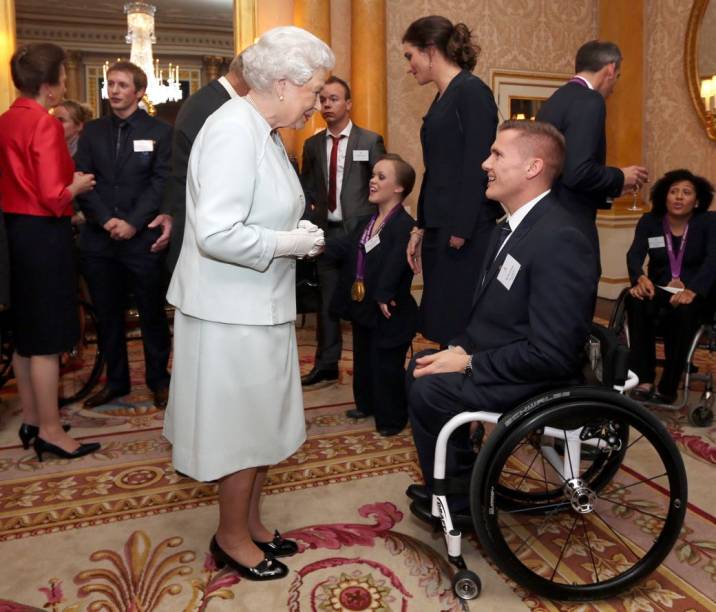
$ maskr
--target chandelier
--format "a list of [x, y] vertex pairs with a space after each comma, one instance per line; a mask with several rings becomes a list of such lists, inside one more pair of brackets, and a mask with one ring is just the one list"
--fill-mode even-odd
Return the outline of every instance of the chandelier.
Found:
[[[141, 68], [146, 73], [148, 81], [146, 96], [153, 105], [157, 105], [170, 101], [180, 100], [183, 96], [179, 80], [179, 65], [173, 66], [170, 62], [166, 81], [164, 77], [164, 72], [159, 66], [159, 60], [153, 60], [152, 44], [156, 42], [154, 30], [154, 17], [156, 10], [155, 6], [142, 2], [131, 2], [124, 5], [124, 11], [127, 16], [128, 31], [126, 37], [127, 44], [131, 44], [130, 61]], [[109, 63], [105, 62], [103, 73], [102, 98], [108, 98], [107, 73]]]

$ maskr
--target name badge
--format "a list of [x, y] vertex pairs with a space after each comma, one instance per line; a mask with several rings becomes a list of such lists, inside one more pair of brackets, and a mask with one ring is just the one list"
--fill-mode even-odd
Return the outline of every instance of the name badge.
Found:
[[154, 149], [154, 140], [133, 140], [133, 148], [134, 152], [152, 152]]
[[363, 161], [368, 162], [369, 160], [369, 150], [353, 150], [353, 161], [359, 162]]
[[497, 276], [497, 280], [508, 290], [510, 290], [512, 285], [521, 266], [521, 264], [508, 253], [503, 263]]
[[376, 234], [369, 240], [364, 245], [366, 253], [370, 252], [371, 250], [380, 244], [380, 238], [379, 234]]
[[663, 235], [659, 236], [653, 236], [648, 238], [648, 243], [649, 249], [665, 248], [665, 239]]

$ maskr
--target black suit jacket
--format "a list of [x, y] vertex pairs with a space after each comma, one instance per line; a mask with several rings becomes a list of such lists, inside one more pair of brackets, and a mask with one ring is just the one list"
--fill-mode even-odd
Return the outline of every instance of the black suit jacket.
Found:
[[[346, 228], [350, 231], [359, 219], [372, 214], [375, 209], [368, 201], [368, 184], [372, 173], [372, 169], [378, 158], [386, 152], [382, 136], [353, 124], [348, 140], [340, 197], [342, 215]], [[305, 141], [303, 151], [303, 158], [300, 178], [306, 197], [307, 205], [304, 217], [321, 227], [326, 228], [328, 209], [328, 161], [326, 147], [326, 130], [322, 130]], [[353, 161], [353, 152], [357, 150], [366, 150], [370, 153], [368, 161]]]
[[[473, 354], [473, 376], [462, 388], [467, 404], [499, 412], [511, 409], [521, 401], [543, 390], [575, 380], [581, 368], [580, 356], [591, 325], [597, 282], [596, 255], [588, 239], [571, 223], [569, 214], [560, 207], [555, 197], [549, 194], [530, 211], [510, 237], [494, 261], [486, 263], [485, 281], [477, 290], [473, 309], [465, 332], [450, 343], [464, 347], [468, 354]], [[509, 289], [497, 278], [508, 256], [517, 261], [520, 267]], [[495, 232], [488, 253], [494, 250]]]
[[[115, 162], [115, 149], [116, 135], [111, 116], [106, 116], [86, 124], [80, 137], [75, 158], [77, 170], [94, 174], [96, 182], [94, 189], [76, 198], [88, 221], [81, 227], [80, 244], [81, 249], [95, 252], [112, 251], [118, 244], [102, 226], [111, 218], [116, 217], [126, 221], [136, 228], [137, 232], [131, 240], [122, 242], [128, 248], [147, 252], [160, 233], [160, 228], [149, 230], [146, 226], [159, 212], [169, 170], [171, 137], [172, 127], [152, 117], [140, 108], [129, 118], [119, 156]], [[152, 151], [135, 151], [135, 141], [151, 141]]]
[[[707, 211], [693, 216], [690, 222], [680, 277], [688, 289], [706, 298], [714, 287], [716, 280], [716, 213]], [[649, 238], [664, 238], [662, 218], [651, 213], [645, 213], [637, 224], [633, 242], [627, 254], [627, 264], [631, 281], [633, 285], [643, 273], [643, 265], [648, 252], [649, 258], [647, 276], [656, 285], [667, 285], [671, 279], [671, 272], [665, 242], [659, 239], [660, 245], [649, 247]]]
[[590, 237], [595, 231], [593, 225], [597, 209], [610, 207], [606, 198], [619, 196], [623, 188], [624, 176], [619, 168], [606, 166], [606, 136], [605, 132], [606, 110], [605, 100], [600, 93], [580, 84], [570, 82], [559, 88], [542, 106], [537, 116], [537, 120], [551, 123], [564, 135], [566, 142], [566, 154], [563, 172], [553, 191], [561, 203], [575, 213], [575, 218], [585, 229], [590, 227]]
[[173, 270], [179, 255], [183, 238], [185, 220], [187, 167], [193, 143], [208, 117], [230, 99], [229, 93], [218, 80], [213, 80], [190, 96], [181, 106], [174, 125], [171, 154], [171, 170], [162, 204], [162, 211], [173, 216], [173, 226], [167, 262], [169, 269]]
[[503, 213], [499, 205], [485, 197], [486, 175], [480, 166], [489, 155], [490, 148], [495, 139], [497, 123], [497, 110], [492, 93], [487, 85], [465, 69], [454, 77], [440, 98], [436, 97], [424, 118], [421, 130], [421, 139], [425, 171], [418, 201], [418, 226], [425, 228], [449, 228], [450, 234], [467, 239], [472, 237], [477, 226], [491, 223]]
[[[366, 254], [366, 265], [365, 278], [366, 296], [362, 302], [351, 301], [350, 294], [355, 275], [359, 241], [369, 219], [364, 220], [349, 234], [339, 239], [328, 241], [325, 257], [341, 263], [339, 281], [331, 305], [331, 310], [334, 315], [378, 331], [378, 346], [386, 348], [400, 346], [411, 342], [417, 327], [418, 307], [410, 291], [413, 274], [406, 261], [405, 254], [411, 230], [416, 222], [402, 207], [385, 225], [380, 232], [380, 243]], [[377, 303], [388, 303], [392, 300], [396, 301], [396, 306], [391, 308], [392, 317], [386, 320]]]

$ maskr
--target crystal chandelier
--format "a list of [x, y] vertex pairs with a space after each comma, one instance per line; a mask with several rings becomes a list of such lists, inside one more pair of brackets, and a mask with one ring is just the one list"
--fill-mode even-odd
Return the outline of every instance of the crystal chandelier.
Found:
[[[167, 79], [164, 79], [164, 71], [159, 68], [159, 60], [153, 61], [152, 44], [156, 42], [154, 31], [154, 17], [156, 10], [155, 6], [142, 2], [131, 2], [124, 5], [128, 28], [126, 39], [127, 44], [131, 44], [130, 61], [141, 68], [146, 73], [148, 81], [146, 96], [154, 106], [169, 101], [180, 100], [183, 96], [179, 80], [179, 66], [169, 65]], [[102, 98], [108, 98], [107, 77], [108, 62], [104, 64], [104, 79], [102, 87]]]

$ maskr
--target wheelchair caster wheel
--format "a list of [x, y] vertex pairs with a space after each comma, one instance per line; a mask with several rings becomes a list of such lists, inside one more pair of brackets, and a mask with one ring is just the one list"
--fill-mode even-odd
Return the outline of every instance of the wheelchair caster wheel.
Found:
[[688, 417], [689, 423], [695, 426], [704, 427], [711, 425], [714, 416], [712, 410], [705, 406], [695, 406], [689, 410]]
[[479, 577], [473, 572], [466, 569], [462, 569], [455, 574], [452, 580], [453, 591], [458, 598], [464, 600], [471, 600], [476, 598], [480, 595], [481, 589], [481, 582]]

